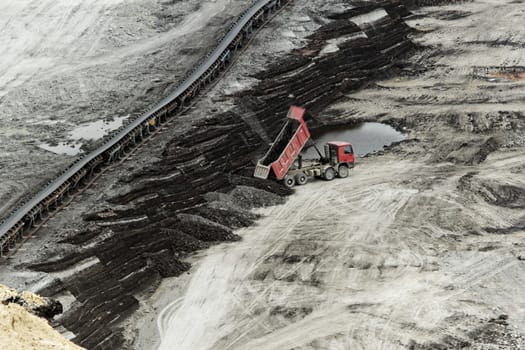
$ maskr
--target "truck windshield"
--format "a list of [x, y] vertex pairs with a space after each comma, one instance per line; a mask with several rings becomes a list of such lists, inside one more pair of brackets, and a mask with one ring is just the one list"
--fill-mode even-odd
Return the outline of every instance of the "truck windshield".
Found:
[[353, 152], [353, 150], [351, 146], [345, 146], [344, 149], [344, 153], [347, 154], [352, 154]]

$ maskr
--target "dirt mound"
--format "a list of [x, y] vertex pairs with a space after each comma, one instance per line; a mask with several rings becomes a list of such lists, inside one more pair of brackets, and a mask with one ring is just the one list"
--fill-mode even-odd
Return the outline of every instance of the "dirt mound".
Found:
[[468, 3], [473, 1], [471, 0], [409, 0], [410, 3], [411, 1], [414, 5], [419, 6], [433, 6], [451, 4], [464, 3]]
[[486, 202], [495, 205], [508, 208], [521, 209], [525, 208], [525, 189], [511, 184], [504, 184], [489, 180], [481, 179], [477, 177], [475, 172], [471, 172], [461, 177], [458, 183], [458, 187], [461, 191], [481, 196]]
[[15, 304], [9, 304], [7, 305], [0, 305], [0, 346], [5, 349], [16, 350], [56, 350], [58, 349], [65, 350], [84, 349], [67, 340], [56, 331], [44, 320], [27, 312], [22, 306]]
[[43, 297], [27, 291], [19, 292], [14, 289], [1, 285], [0, 286], [0, 302], [5, 305], [12, 304], [16, 304], [21, 306], [29, 312], [34, 314], [37, 316], [50, 319], [59, 314], [62, 313], [62, 305], [55, 300]]
[[459, 164], [473, 165], [483, 163], [489, 154], [499, 149], [501, 144], [494, 136], [482, 139], [452, 140], [446, 143], [440, 144], [436, 149], [432, 157], [432, 162], [440, 162], [447, 161]]
[[525, 337], [507, 323], [508, 316], [502, 313], [499, 317], [483, 321], [482, 325], [467, 334], [465, 338], [461, 338], [452, 336], [446, 336], [439, 342], [421, 344], [411, 341], [408, 347], [411, 350], [435, 350], [458, 349], [468, 349], [472, 350], [495, 349], [507, 350], [516, 349], [522, 349], [525, 345]]
[[284, 203], [284, 198], [270, 192], [263, 190], [251, 187], [245, 186], [237, 186], [231, 193], [232, 200], [239, 203], [250, 203], [251, 206], [255, 208], [268, 206], [280, 204]]
[[25, 291], [20, 293], [13, 289], [0, 285], [0, 347], [12, 350], [21, 350], [72, 349], [83, 349], [70, 342], [62, 336], [56, 331], [41, 317], [50, 318], [62, 312], [62, 305], [56, 301]]

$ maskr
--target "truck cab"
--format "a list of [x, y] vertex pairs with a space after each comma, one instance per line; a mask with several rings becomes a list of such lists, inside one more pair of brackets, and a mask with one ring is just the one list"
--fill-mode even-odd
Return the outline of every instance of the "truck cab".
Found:
[[333, 166], [346, 163], [349, 167], [353, 167], [355, 160], [353, 148], [351, 144], [347, 142], [337, 141], [328, 142], [325, 146], [325, 153], [331, 165]]

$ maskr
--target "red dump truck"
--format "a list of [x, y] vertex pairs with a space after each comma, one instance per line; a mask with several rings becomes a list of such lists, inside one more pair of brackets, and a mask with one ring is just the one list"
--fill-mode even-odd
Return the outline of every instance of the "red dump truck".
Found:
[[[328, 181], [332, 180], [336, 177], [344, 178], [349, 175], [349, 169], [353, 168], [355, 159], [352, 145], [348, 142], [339, 141], [329, 142], [324, 145], [324, 156], [312, 140], [304, 118], [306, 109], [292, 105], [287, 116], [287, 121], [268, 151], [258, 162], [253, 177], [264, 179], [272, 178], [278, 181], [282, 181], [288, 187], [292, 187], [296, 184], [302, 185], [307, 183], [309, 177], [318, 177]], [[309, 160], [304, 160], [300, 154], [308, 142], [312, 142], [320, 157], [319, 159]]]

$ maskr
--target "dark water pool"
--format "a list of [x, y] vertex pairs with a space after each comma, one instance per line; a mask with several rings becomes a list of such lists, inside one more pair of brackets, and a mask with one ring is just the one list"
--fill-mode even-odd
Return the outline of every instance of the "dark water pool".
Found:
[[[386, 124], [371, 122], [361, 124], [357, 127], [349, 129], [343, 126], [339, 127], [332, 127], [316, 131], [312, 133], [312, 137], [322, 152], [322, 148], [325, 143], [331, 141], [346, 141], [351, 143], [354, 148], [354, 152], [358, 155], [363, 155], [374, 152], [383, 150], [383, 147], [405, 139], [405, 135]], [[307, 150], [303, 152], [305, 158], [317, 158], [318, 155], [313, 146]]]

